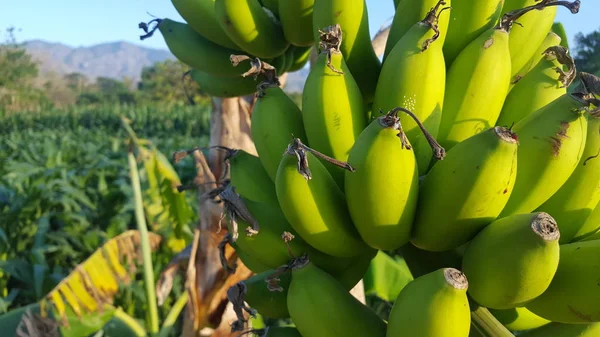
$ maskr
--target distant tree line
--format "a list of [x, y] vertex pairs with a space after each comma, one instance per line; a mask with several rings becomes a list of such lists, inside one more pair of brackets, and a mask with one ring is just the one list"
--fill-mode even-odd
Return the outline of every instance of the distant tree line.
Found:
[[120, 104], [149, 104], [182, 105], [188, 104], [189, 100], [186, 94], [186, 90], [196, 102], [207, 98], [202, 96], [197, 85], [189, 77], [182, 81], [182, 75], [190, 68], [176, 60], [169, 60], [152, 65], [143, 69], [140, 82], [134, 83], [131, 79], [127, 78], [120, 80], [105, 77], [101, 77], [91, 80], [81, 73], [71, 73], [64, 75], [59, 75], [55, 73], [40, 74], [38, 65], [27, 52], [24, 45], [16, 41], [14, 27], [6, 30], [7, 36], [6, 40], [0, 43], [0, 111], [24, 111], [44, 109], [69, 105]]

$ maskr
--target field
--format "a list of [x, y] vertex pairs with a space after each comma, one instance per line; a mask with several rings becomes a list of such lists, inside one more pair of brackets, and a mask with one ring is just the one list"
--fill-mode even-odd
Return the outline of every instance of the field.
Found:
[[[197, 106], [164, 108], [150, 107], [118, 106], [78, 107], [41, 113], [25, 113], [0, 116], [0, 236], [0, 299], [0, 314], [40, 300], [80, 263], [108, 239], [136, 227], [134, 212], [133, 195], [127, 156], [129, 135], [120, 117], [126, 117], [138, 138], [150, 140], [168, 159], [174, 150], [203, 146], [208, 142], [210, 106]], [[124, 311], [135, 317], [144, 317], [145, 301], [144, 289], [140, 280], [131, 287], [125, 287], [114, 304], [122, 306]], [[192, 161], [184, 161], [174, 167], [183, 182], [188, 181], [195, 175]], [[171, 256], [168, 251], [156, 257], [154, 268], [157, 275]], [[152, 193], [146, 170], [140, 170], [140, 178], [145, 197]], [[193, 194], [187, 193], [188, 205], [193, 205]], [[171, 303], [167, 302], [160, 310], [168, 311]], [[152, 198], [145, 198], [145, 202], [152, 202]], [[175, 284], [175, 293], [181, 292]]]

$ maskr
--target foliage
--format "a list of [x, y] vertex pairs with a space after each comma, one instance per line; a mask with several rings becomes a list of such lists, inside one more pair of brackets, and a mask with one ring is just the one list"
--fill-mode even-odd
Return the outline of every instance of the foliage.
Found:
[[574, 57], [578, 71], [582, 71], [595, 74], [600, 73], [600, 57], [597, 56], [600, 55], [600, 31], [597, 30], [587, 34], [578, 33], [575, 37], [575, 57]]
[[[192, 162], [184, 162], [172, 168], [167, 157], [176, 150], [207, 145], [210, 115], [208, 106], [174, 107], [147, 106], [143, 107], [102, 105], [94, 108], [70, 107], [65, 110], [52, 110], [39, 113], [0, 115], [0, 179], [0, 314], [39, 301], [77, 266], [107, 240], [135, 227], [132, 190], [127, 165], [128, 134], [121, 126], [120, 114], [130, 119], [138, 137], [152, 141], [144, 147], [150, 155], [149, 165], [143, 165], [140, 173], [144, 195], [144, 205], [150, 227], [165, 236], [168, 242], [179, 235], [179, 246], [187, 242], [184, 227], [194, 224], [196, 202], [193, 193], [173, 194], [173, 187], [179, 179], [183, 184], [192, 180], [195, 172]], [[114, 305], [123, 307], [123, 314], [143, 318], [147, 307], [142, 278], [136, 278], [130, 286], [119, 289]], [[176, 247], [165, 245], [153, 258], [155, 275], [170, 261]], [[165, 317], [182, 291], [182, 286], [176, 278], [172, 295], [159, 310], [159, 317]]]
[[138, 84], [138, 89], [143, 100], [151, 102], [159, 102], [178, 105], [185, 105], [188, 101], [186, 94], [186, 87], [191, 96], [194, 93], [193, 97], [195, 101], [201, 100], [198, 85], [192, 81], [182, 81], [183, 74], [189, 70], [189, 67], [177, 60], [165, 60], [167, 61], [155, 63], [153, 66], [145, 67], [142, 71], [141, 80]]

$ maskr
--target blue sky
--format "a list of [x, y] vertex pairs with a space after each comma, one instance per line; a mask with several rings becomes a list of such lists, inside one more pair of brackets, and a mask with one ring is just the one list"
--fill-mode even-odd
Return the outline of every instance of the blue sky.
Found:
[[[141, 32], [137, 27], [138, 22], [151, 20], [151, 15], [183, 21], [174, 8], [170, 0], [0, 0], [0, 31], [12, 25], [21, 30], [16, 34], [19, 41], [34, 39], [41, 39], [53, 42], [59, 42], [72, 46], [87, 46], [99, 43], [124, 40], [148, 47], [166, 49], [166, 45], [159, 34], [143, 41], [138, 40]], [[571, 14], [565, 8], [560, 8], [557, 17], [566, 27], [571, 42], [577, 32], [588, 32], [598, 29], [600, 25], [594, 15], [600, 12], [600, 0], [582, 0], [581, 12], [575, 15]], [[374, 35], [381, 25], [390, 20], [393, 14], [393, 0], [367, 0], [370, 22], [371, 34]]]

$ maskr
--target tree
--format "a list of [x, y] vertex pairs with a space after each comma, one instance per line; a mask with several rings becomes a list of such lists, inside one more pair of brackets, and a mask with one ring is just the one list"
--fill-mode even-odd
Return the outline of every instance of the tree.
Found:
[[67, 87], [73, 91], [78, 93], [82, 92], [85, 88], [88, 82], [88, 81], [87, 77], [83, 74], [78, 72], [73, 72], [75, 73], [70, 73], [64, 76], [64, 79], [66, 82]]
[[32, 59], [31, 55], [29, 55], [22, 44], [17, 43], [14, 34], [14, 27], [7, 28], [8, 40], [0, 45], [0, 87], [20, 87], [26, 85], [28, 81], [36, 77], [38, 73], [38, 69], [37, 65]]
[[582, 71], [595, 74], [599, 74], [600, 72], [600, 50], [600, 31], [594, 31], [585, 35], [579, 32], [575, 37], [575, 60], [578, 71]]
[[142, 71], [141, 80], [138, 84], [138, 89], [144, 100], [155, 102], [161, 102], [169, 104], [185, 104], [188, 100], [185, 91], [184, 85], [186, 86], [189, 93], [198, 93], [198, 86], [192, 81], [182, 81], [182, 76], [189, 69], [186, 65], [177, 60], [165, 60], [167, 61], [155, 63], [153, 66], [145, 67]]

